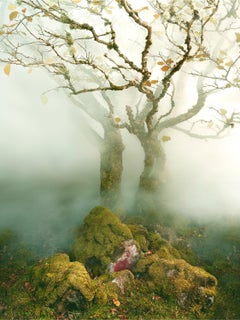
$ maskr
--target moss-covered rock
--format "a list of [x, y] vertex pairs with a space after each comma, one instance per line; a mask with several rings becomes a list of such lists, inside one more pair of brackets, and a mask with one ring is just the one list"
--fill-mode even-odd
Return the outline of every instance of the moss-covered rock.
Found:
[[57, 254], [42, 261], [33, 268], [31, 277], [32, 279], [31, 283], [35, 289], [34, 294], [36, 299], [44, 305], [55, 308], [59, 311], [67, 309], [74, 309], [83, 310], [89, 301], [93, 300], [95, 293], [95, 287], [93, 282], [83, 264], [79, 262], [70, 262], [67, 254]]
[[116, 256], [118, 255], [124, 245], [124, 241], [134, 238], [128, 226], [122, 223], [118, 217], [108, 209], [104, 207], [99, 206], [94, 208], [85, 219], [82, 227], [78, 231], [77, 237], [72, 246], [73, 258], [85, 264], [86, 267], [93, 276], [97, 276], [103, 273], [105, 273], [110, 263], [114, 261]]
[[216, 289], [217, 281], [215, 277], [201, 268], [188, 264], [184, 259], [165, 259], [161, 258], [149, 266], [148, 273], [150, 279], [156, 290], [165, 295], [172, 298], [175, 298], [180, 306], [187, 308], [192, 308], [201, 310], [209, 307], [212, 303], [216, 294]]

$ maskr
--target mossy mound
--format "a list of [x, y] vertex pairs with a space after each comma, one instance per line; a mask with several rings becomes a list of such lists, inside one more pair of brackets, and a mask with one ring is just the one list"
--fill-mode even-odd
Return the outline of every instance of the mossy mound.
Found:
[[97, 276], [103, 274], [119, 252], [124, 242], [125, 241], [133, 238], [132, 234], [127, 225], [123, 224], [117, 216], [108, 209], [104, 207], [99, 206], [94, 208], [85, 219], [82, 227], [78, 230], [77, 237], [72, 246], [72, 251], [74, 259], [83, 263], [84, 263], [89, 272], [94, 276]]
[[[144, 257], [139, 260], [134, 268], [133, 272], [146, 280], [146, 284], [150, 289], [167, 298], [170, 298], [176, 300], [179, 306], [183, 307], [196, 313], [196, 314], [208, 309], [213, 302], [216, 294], [216, 289], [217, 281], [215, 277], [200, 267], [193, 266], [186, 262], [185, 260], [176, 258], [166, 250], [160, 249], [157, 253]], [[162, 251], [164, 253], [162, 258], [161, 255]]]
[[56, 308], [59, 311], [71, 309], [84, 309], [88, 301], [92, 301], [95, 294], [95, 287], [90, 277], [83, 264], [79, 262], [70, 262], [67, 254], [55, 254], [55, 255], [44, 260], [34, 267], [31, 274], [33, 288], [35, 288], [34, 294], [36, 299], [44, 305]]

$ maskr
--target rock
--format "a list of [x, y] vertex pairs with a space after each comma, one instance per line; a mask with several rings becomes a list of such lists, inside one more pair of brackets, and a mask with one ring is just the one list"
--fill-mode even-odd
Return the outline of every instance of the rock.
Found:
[[108, 267], [108, 268], [110, 272], [115, 272], [128, 269], [132, 269], [131, 268], [137, 260], [139, 256], [139, 252], [137, 247], [136, 242], [133, 241], [135, 240], [125, 240], [122, 246], [123, 247], [123, 251], [121, 255], [113, 262], [112, 261]]
[[35, 290], [34, 294], [36, 299], [46, 306], [53, 307], [59, 311], [66, 310], [83, 310], [87, 304], [88, 301], [92, 301], [96, 291], [93, 282], [83, 264], [79, 262], [70, 262], [67, 254], [61, 253], [63, 254], [57, 254], [42, 261], [37, 265], [33, 269], [31, 277], [32, 278], [31, 285]]
[[113, 278], [112, 283], [115, 283], [118, 287], [120, 289], [120, 293], [123, 294], [124, 294], [126, 289], [130, 287], [132, 282], [134, 281], [134, 276], [132, 272], [128, 270], [123, 270], [119, 272], [115, 272], [113, 275]]
[[217, 281], [215, 277], [199, 267], [193, 266], [186, 262], [185, 260], [167, 256], [167, 258], [162, 258], [156, 253], [140, 259], [139, 259], [133, 271], [146, 279], [146, 284], [153, 290], [161, 295], [175, 299], [179, 305], [187, 309], [196, 309], [203, 310], [208, 307], [213, 303], [216, 292]]
[[84, 263], [88, 271], [94, 276], [98, 276], [106, 272], [111, 263], [114, 263], [124, 251], [126, 251], [127, 241], [132, 241], [133, 237], [131, 232], [127, 225], [123, 224], [117, 216], [108, 209], [100, 206], [94, 208], [84, 220], [84, 224], [78, 231], [77, 237], [72, 246], [72, 250], [74, 259], [83, 263]]

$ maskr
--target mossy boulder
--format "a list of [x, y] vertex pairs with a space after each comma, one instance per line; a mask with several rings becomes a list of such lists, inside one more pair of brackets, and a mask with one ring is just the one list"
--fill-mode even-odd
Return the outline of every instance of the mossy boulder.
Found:
[[138, 260], [133, 272], [145, 278], [148, 287], [166, 297], [176, 300], [180, 306], [195, 311], [201, 311], [209, 307], [213, 303], [216, 292], [217, 281], [215, 277], [201, 268], [191, 265], [184, 260], [175, 258], [173, 256], [162, 258], [156, 253]]
[[66, 310], [84, 310], [88, 302], [93, 300], [96, 290], [93, 282], [83, 264], [79, 262], [70, 262], [67, 254], [62, 253], [60, 254], [56, 254], [42, 261], [33, 268], [31, 276], [31, 284], [35, 289], [34, 293], [36, 300], [42, 303], [43, 305], [55, 308], [59, 311]]
[[119, 253], [123, 250], [124, 242], [133, 238], [132, 234], [127, 225], [123, 224], [117, 216], [107, 208], [100, 206], [94, 208], [84, 220], [82, 227], [80, 227], [77, 233], [77, 237], [72, 246], [72, 251], [74, 259], [83, 263], [84, 263], [88, 271], [94, 276], [98, 276], [105, 273], [111, 262], [113, 262]]
[[117, 300], [119, 296], [120, 295], [124, 295], [131, 291], [132, 286], [134, 283], [134, 277], [133, 273], [129, 270], [125, 269], [127, 270], [122, 270], [118, 272], [115, 272], [103, 275], [94, 279], [97, 289], [96, 293], [95, 298], [96, 303], [101, 304], [105, 304], [110, 300]]

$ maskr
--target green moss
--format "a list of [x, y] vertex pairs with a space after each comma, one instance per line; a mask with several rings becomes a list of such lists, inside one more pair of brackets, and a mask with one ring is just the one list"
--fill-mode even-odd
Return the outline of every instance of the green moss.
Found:
[[32, 285], [36, 288], [35, 295], [36, 299], [46, 306], [53, 306], [57, 305], [58, 309], [60, 304], [65, 306], [69, 303], [67, 301], [73, 299], [77, 308], [78, 301], [86, 302], [93, 300], [95, 293], [95, 287], [90, 277], [83, 264], [79, 262], [70, 262], [67, 254], [57, 254], [44, 260], [33, 268], [32, 275]]
[[169, 297], [176, 297], [178, 304], [187, 308], [195, 308], [201, 310], [209, 306], [211, 301], [216, 294], [216, 289], [217, 281], [215, 277], [201, 268], [192, 266], [182, 259], [162, 259], [152, 264], [149, 268], [149, 275], [156, 289], [163, 294]]
[[129, 228], [119, 220], [117, 216], [108, 209], [100, 206], [93, 209], [85, 219], [83, 225], [78, 232], [77, 237], [72, 246], [73, 255], [75, 259], [85, 264], [87, 268], [94, 276], [99, 275], [105, 272], [108, 266], [113, 259], [116, 252], [121, 246], [125, 240], [132, 239], [133, 237]]

